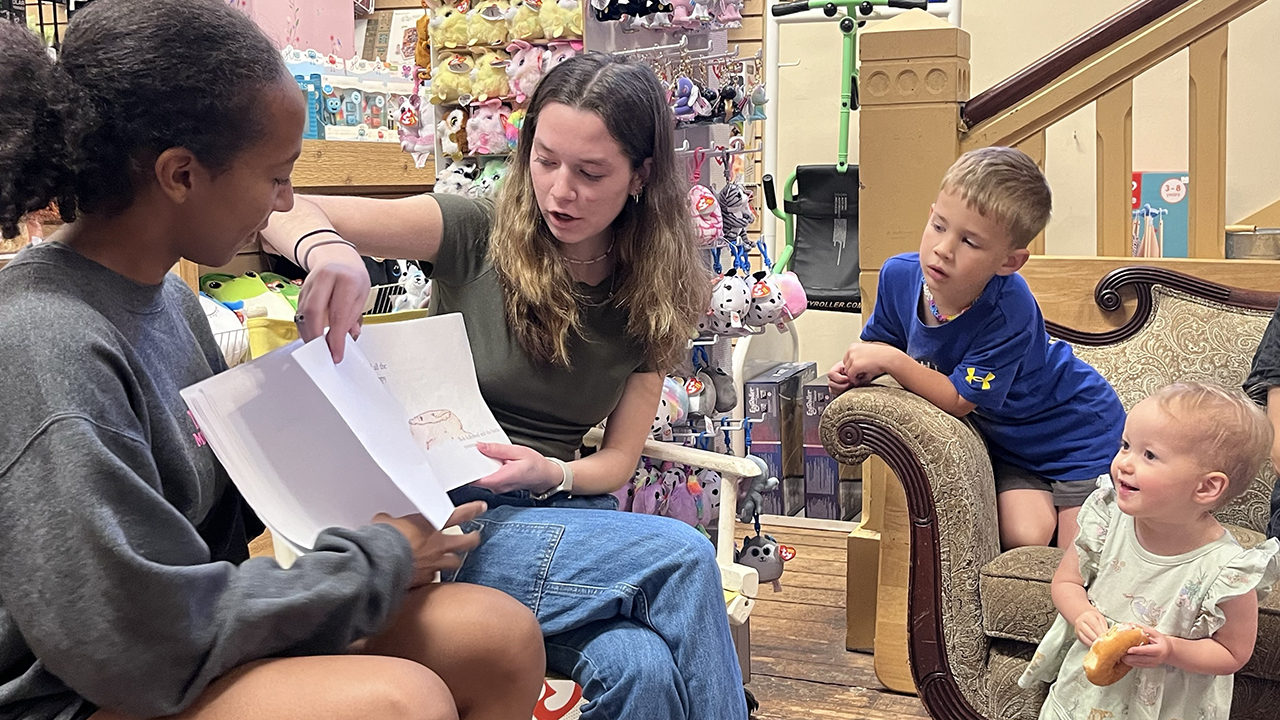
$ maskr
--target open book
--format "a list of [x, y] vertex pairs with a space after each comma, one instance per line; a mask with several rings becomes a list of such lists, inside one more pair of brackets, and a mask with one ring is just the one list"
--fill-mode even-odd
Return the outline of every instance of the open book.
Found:
[[182, 390], [182, 395], [204, 436], [251, 507], [274, 534], [300, 549], [311, 549], [319, 532], [330, 527], [359, 527], [381, 512], [397, 516], [420, 513], [439, 529], [454, 510], [446, 492], [496, 471], [500, 463], [478, 453], [476, 442], [509, 442], [482, 398], [461, 314], [365, 326], [357, 343], [348, 343], [343, 362], [335, 366], [322, 337], [305, 345], [299, 341]]

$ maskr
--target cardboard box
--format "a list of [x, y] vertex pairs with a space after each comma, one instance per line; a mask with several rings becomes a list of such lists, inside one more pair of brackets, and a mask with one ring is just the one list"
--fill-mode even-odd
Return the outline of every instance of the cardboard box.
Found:
[[[1154, 232], [1154, 244], [1159, 250], [1159, 254], [1146, 256], [1173, 258], [1188, 258], [1189, 216], [1189, 202], [1188, 198], [1190, 179], [1187, 172], [1133, 172], [1132, 210], [1137, 211], [1147, 206], [1164, 213], [1153, 220]], [[1146, 231], [1144, 222], [1132, 247], [1133, 256], [1138, 256], [1141, 243]]]
[[800, 363], [783, 363], [744, 383], [744, 415], [751, 420], [751, 452], [765, 461], [770, 475], [778, 477], [780, 481], [778, 489], [764, 495], [762, 514], [795, 515], [804, 507], [804, 470], [802, 398], [803, 385], [817, 376], [816, 363]]
[[810, 518], [848, 521], [856, 517], [861, 510], [861, 477], [860, 466], [843, 471], [839, 463], [827, 453], [821, 441], [820, 430], [821, 417], [831, 399], [830, 392], [825, 382], [805, 385], [803, 391], [803, 433], [805, 517]]

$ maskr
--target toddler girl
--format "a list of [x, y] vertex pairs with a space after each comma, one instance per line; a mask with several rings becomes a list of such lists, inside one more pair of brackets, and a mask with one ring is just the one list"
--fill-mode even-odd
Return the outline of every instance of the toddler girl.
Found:
[[[1038, 682], [1053, 683], [1040, 714], [1040, 720], [1228, 718], [1234, 674], [1250, 660], [1256, 640], [1258, 600], [1278, 577], [1280, 544], [1275, 538], [1246, 551], [1211, 514], [1242, 493], [1252, 482], [1270, 450], [1274, 433], [1264, 413], [1241, 392], [1207, 384], [1190, 382], [1167, 386], [1134, 407], [1128, 416], [1118, 454], [1079, 514], [1080, 530], [1073, 547], [1068, 546], [1052, 582], [1052, 595], [1059, 614], [1018, 684], [1028, 689]], [[1113, 685], [1098, 687], [1086, 678], [1082, 663], [1092, 643], [1114, 623], [1137, 624], [1145, 631], [1149, 643], [1131, 649], [1120, 660], [1135, 669]]]

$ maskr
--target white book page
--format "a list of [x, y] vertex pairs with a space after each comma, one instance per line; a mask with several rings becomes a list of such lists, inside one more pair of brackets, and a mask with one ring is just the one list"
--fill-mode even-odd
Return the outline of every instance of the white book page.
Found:
[[442, 529], [453, 511], [453, 504], [440, 484], [424, 449], [416, 440], [405, 421], [405, 411], [382, 383], [358, 345], [348, 343], [343, 361], [335, 366], [324, 338], [320, 337], [292, 352], [293, 357], [336, 411], [367, 452], [390, 480], [404, 493], [435, 528]]
[[330, 527], [356, 528], [368, 524], [379, 511], [399, 516], [418, 512], [416, 506], [371, 456], [345, 420], [294, 359], [292, 352], [302, 345], [298, 343], [216, 376], [181, 391], [203, 434], [248, 503], [266, 524], [295, 545], [311, 550], [319, 532]]
[[356, 345], [370, 361], [374, 372], [402, 407], [414, 437], [425, 450], [440, 483], [448, 490], [470, 483], [497, 470], [502, 464], [481, 454], [475, 447], [477, 442], [510, 443], [480, 393], [473, 359], [462, 314], [452, 313], [447, 315], [365, 326]]

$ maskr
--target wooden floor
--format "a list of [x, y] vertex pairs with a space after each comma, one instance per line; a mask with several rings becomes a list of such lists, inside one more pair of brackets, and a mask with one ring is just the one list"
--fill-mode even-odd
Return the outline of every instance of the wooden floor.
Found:
[[[845, 651], [845, 595], [846, 535], [836, 532], [765, 526], [764, 531], [797, 551], [796, 558], [787, 563], [782, 580], [783, 590], [775, 594], [771, 587], [761, 586], [760, 596], [751, 616], [751, 679], [748, 686], [762, 706], [752, 717], [758, 720], [891, 720], [928, 717], [917, 697], [888, 692], [875, 677], [871, 655]], [[738, 539], [754, 533], [749, 526], [739, 525]]]

